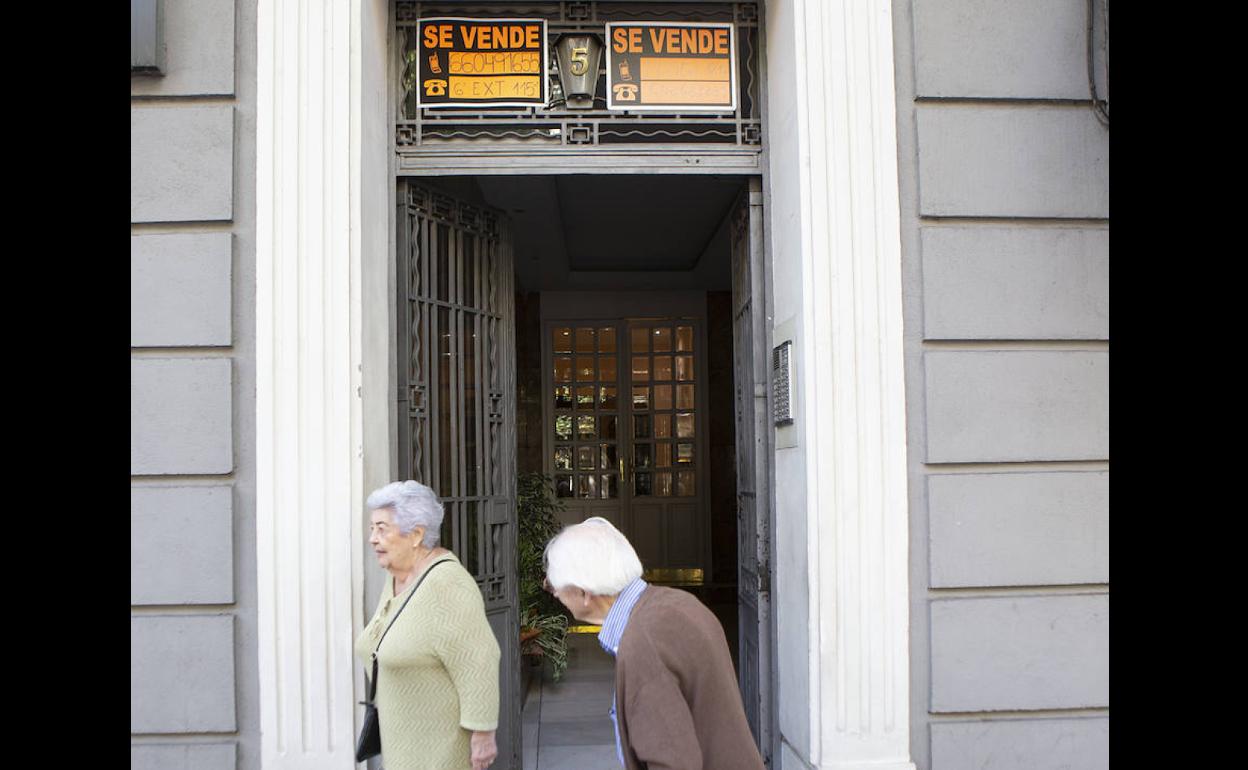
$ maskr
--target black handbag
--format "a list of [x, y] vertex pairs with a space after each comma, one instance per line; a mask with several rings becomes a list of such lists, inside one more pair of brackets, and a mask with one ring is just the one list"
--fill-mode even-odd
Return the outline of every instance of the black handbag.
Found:
[[418, 589], [420, 584], [432, 570], [444, 562], [439, 561], [429, 567], [411, 591], [398, 611], [387, 626], [372, 654], [372, 671], [368, 681], [368, 701], [360, 702], [365, 708], [364, 720], [356, 746], [355, 757], [356, 762], [362, 762], [381, 753], [381, 743], [378, 713], [374, 702], [378, 672], [377, 652], [384, 637]]

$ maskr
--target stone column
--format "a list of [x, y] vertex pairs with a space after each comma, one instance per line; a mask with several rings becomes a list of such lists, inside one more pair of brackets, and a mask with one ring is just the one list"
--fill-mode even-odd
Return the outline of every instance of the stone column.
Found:
[[361, 476], [358, 331], [351, 321], [358, 314], [360, 286], [352, 268], [358, 259], [359, 237], [350, 227], [358, 198], [350, 117], [358, 109], [359, 87], [351, 64], [358, 34], [359, 3], [324, 0], [259, 0], [257, 32], [257, 246], [256, 314], [257, 552], [260, 707], [263, 768], [312, 770], [354, 767], [355, 711], [353, 640], [355, 632], [353, 593], [363, 537], [359, 525]]
[[[835, 769], [914, 770], [909, 753], [908, 526], [898, 181], [891, 5], [889, 0], [793, 0], [768, 7], [769, 104], [772, 252], [777, 278], [777, 317], [774, 337], [794, 340], [797, 425], [777, 432], [777, 518], [800, 525], [779, 524], [779, 547], [805, 550], [793, 562], [807, 561], [802, 573], [780, 578], [805, 602], [788, 610], [804, 630], [789, 631], [780, 620], [781, 648], [806, 654], [802, 662], [781, 661], [780, 686], [806, 690], [807, 711], [781, 704], [781, 766]], [[785, 633], [807, 635], [785, 643]]]

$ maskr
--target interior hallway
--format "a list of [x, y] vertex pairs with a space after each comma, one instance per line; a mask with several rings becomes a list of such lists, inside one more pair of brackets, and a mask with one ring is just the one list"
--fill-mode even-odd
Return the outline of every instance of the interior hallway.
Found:
[[596, 634], [570, 634], [569, 641], [568, 669], [559, 683], [548, 681], [548, 676], [533, 676], [522, 710], [523, 770], [621, 770], [616, 757], [614, 731], [609, 713], [614, 687], [614, 661], [599, 645]]

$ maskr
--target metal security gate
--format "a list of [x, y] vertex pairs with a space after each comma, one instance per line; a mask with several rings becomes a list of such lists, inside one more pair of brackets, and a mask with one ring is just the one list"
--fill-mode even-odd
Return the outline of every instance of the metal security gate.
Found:
[[441, 544], [453, 551], [478, 583], [484, 597], [486, 614], [501, 648], [498, 758], [492, 767], [504, 770], [520, 767], [518, 606], [516, 576], [514, 311], [512, 251], [505, 217], [400, 179], [397, 194], [399, 468], [401, 477], [415, 479], [432, 487], [440, 495], [446, 511]]
[[772, 674], [770, 526], [768, 485], [771, 436], [767, 396], [767, 374], [768, 356], [764, 306], [762, 225], [763, 221], [761, 182], [752, 177], [731, 222], [733, 274], [733, 333], [737, 476], [739, 652], [739, 683], [748, 721], [766, 764], [772, 766]]

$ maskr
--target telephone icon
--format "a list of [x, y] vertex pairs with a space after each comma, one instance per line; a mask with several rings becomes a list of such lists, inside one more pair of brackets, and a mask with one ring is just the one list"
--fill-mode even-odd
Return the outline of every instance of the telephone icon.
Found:
[[442, 96], [446, 95], [447, 81], [443, 79], [432, 79], [424, 81], [426, 96]]
[[621, 83], [613, 85], [613, 93], [617, 101], [636, 101], [638, 97], [639, 88], [637, 84]]

